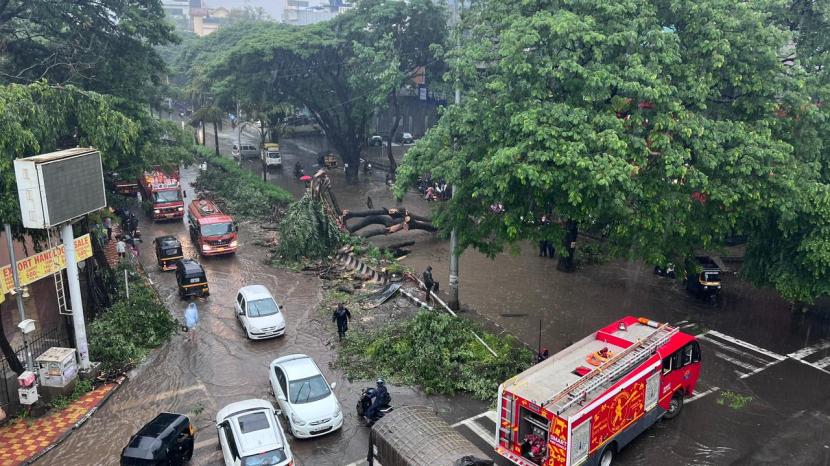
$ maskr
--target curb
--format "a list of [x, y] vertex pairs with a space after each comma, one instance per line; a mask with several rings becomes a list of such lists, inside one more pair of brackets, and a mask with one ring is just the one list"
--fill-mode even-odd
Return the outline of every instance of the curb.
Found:
[[71, 427], [62, 434], [51, 444], [39, 452], [21, 463], [22, 466], [27, 466], [35, 462], [50, 451], [61, 444], [64, 441], [76, 430], [80, 427], [102, 406], [108, 401], [113, 394], [117, 392], [126, 380], [126, 376], [122, 376], [115, 380], [116, 386], [111, 390], [100, 400], [98, 404], [94, 406]]

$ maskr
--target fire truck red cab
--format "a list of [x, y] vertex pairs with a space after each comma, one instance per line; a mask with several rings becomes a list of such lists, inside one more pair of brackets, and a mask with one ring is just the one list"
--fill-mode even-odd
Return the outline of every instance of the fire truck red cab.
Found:
[[200, 254], [207, 256], [214, 255], [231, 254], [235, 253], [238, 247], [237, 232], [237, 227], [232, 217], [224, 213], [210, 200], [199, 199], [191, 202], [188, 209], [189, 217], [188, 223], [190, 235], [193, 242], [197, 247]]
[[603, 328], [505, 382], [499, 386], [495, 451], [517, 464], [523, 466], [555, 466], [610, 465], [617, 452], [647, 428], [662, 418], [672, 418], [679, 414], [684, 398], [692, 395], [700, 373], [701, 351], [696, 339], [674, 327], [642, 318], [626, 317]]
[[184, 203], [179, 181], [179, 174], [178, 170], [171, 173], [166, 173], [157, 167], [152, 170], [143, 174], [139, 179], [139, 183], [143, 200], [142, 202], [149, 215], [155, 220], [179, 219], [184, 217]]

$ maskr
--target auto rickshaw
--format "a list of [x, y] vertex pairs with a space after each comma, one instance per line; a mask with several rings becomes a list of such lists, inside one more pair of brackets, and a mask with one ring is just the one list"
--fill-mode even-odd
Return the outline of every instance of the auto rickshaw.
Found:
[[162, 270], [167, 271], [176, 269], [176, 261], [183, 258], [182, 247], [178, 239], [170, 235], [166, 235], [155, 238], [153, 242], [158, 265]]
[[190, 259], [181, 259], [176, 262], [176, 276], [179, 298], [184, 299], [194, 296], [206, 297], [210, 295], [209, 288], [204, 269], [196, 260]]
[[332, 169], [337, 167], [337, 158], [331, 153], [329, 153], [324, 156], [324, 167], [328, 169]]
[[721, 290], [720, 268], [709, 256], [698, 256], [687, 261], [686, 266], [687, 275], [686, 282], [686, 287], [689, 292], [701, 298], [713, 300], [717, 298]]

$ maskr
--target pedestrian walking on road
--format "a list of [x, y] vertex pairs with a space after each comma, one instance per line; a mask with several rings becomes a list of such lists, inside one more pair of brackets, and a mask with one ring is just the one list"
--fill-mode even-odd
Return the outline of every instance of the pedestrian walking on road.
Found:
[[120, 259], [124, 259], [126, 252], [126, 244], [121, 236], [118, 236], [117, 239], [118, 240], [116, 244], [116, 250]]
[[539, 256], [542, 257], [546, 257], [548, 253], [549, 247], [549, 241], [547, 240], [540, 240], [539, 243]]
[[371, 210], [373, 209], [373, 202], [371, 197], [369, 196], [367, 196], [367, 200], [366, 204], [368, 209]]
[[107, 242], [111, 241], [112, 239], [112, 219], [109, 217], [105, 217], [103, 220], [103, 226], [106, 230], [107, 236]]
[[422, 277], [425, 289], [425, 302], [430, 302], [431, 292], [435, 286], [435, 282], [432, 275], [432, 266], [427, 266], [426, 270], [423, 272]]
[[189, 303], [187, 307], [184, 312], [184, 316], [185, 326], [187, 330], [189, 339], [193, 340], [195, 333], [195, 329], [197, 325], [199, 320], [199, 316], [197, 307], [195, 303]]
[[342, 302], [340, 302], [334, 312], [333, 311], [332, 321], [337, 323], [339, 340], [340, 342], [343, 338], [348, 330], [348, 322], [351, 318], [351, 312], [346, 308]]

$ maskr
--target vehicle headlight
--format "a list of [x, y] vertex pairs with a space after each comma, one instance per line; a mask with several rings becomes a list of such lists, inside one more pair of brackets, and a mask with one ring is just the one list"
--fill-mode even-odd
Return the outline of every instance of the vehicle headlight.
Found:
[[296, 424], [297, 425], [302, 426], [306, 424], [306, 422], [302, 419], [297, 416], [295, 415], [297, 414], [292, 413], [291, 418], [292, 422]]
[[154, 213], [158, 214], [159, 212], [160, 214], [160, 209], [154, 209]]
[[179, 211], [183, 211], [183, 207], [178, 207], [177, 210]]
[[209, 245], [203, 245], [202, 247], [203, 251], [208, 251], [212, 250], [212, 247]]
[[250, 329], [249, 327], [251, 333], [262, 333], [262, 330], [259, 328], [251, 326]]
[[236, 248], [238, 245], [238, 241], [236, 240], [232, 240], [230, 243], [230, 247], [232, 248]]
[[335, 418], [339, 417], [341, 414], [341, 409], [339, 405], [336, 408], [336, 410], [333, 416]]

